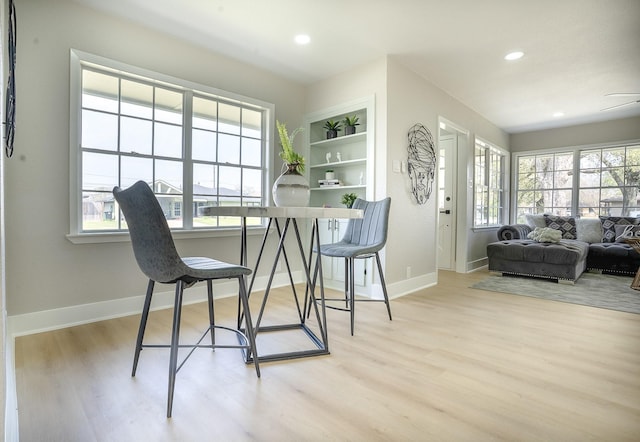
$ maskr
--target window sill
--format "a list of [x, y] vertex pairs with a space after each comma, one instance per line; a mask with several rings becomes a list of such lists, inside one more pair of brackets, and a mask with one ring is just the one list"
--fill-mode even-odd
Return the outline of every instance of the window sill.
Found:
[[[67, 234], [66, 237], [72, 244], [91, 244], [106, 243], [129, 242], [130, 237], [128, 232], [90, 232], [92, 233], [71, 234]], [[180, 230], [172, 231], [173, 240], [187, 239], [210, 238], [225, 237], [240, 236], [241, 230], [239, 226], [234, 228], [216, 229]], [[247, 233], [249, 236], [254, 235], [263, 235], [265, 226], [252, 226], [247, 228]]]

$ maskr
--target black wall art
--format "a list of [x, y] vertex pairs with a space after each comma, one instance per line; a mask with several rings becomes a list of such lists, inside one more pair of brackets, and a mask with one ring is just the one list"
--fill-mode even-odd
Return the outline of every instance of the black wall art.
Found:
[[431, 195], [437, 161], [432, 134], [426, 127], [418, 123], [411, 127], [408, 133], [408, 171], [411, 182], [412, 193], [418, 204], [425, 204]]

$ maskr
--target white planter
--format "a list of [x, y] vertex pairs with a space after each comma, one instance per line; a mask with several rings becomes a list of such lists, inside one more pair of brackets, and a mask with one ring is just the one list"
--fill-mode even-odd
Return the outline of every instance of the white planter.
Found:
[[275, 181], [272, 190], [273, 199], [276, 206], [283, 207], [304, 207], [308, 206], [310, 197], [310, 188], [308, 183], [304, 176], [299, 173], [295, 167], [289, 166], [287, 170]]

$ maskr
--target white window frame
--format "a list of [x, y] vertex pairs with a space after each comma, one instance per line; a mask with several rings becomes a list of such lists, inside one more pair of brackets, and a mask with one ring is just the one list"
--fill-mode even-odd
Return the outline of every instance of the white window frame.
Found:
[[[502, 225], [504, 221], [508, 216], [508, 207], [509, 163], [509, 152], [483, 139], [476, 137], [474, 142], [473, 159], [473, 207], [472, 220], [474, 229], [496, 228]], [[490, 157], [492, 153], [501, 156], [501, 161], [500, 182], [498, 187], [491, 187], [489, 178], [494, 172], [491, 167], [491, 163], [486, 157], [484, 173], [483, 183], [478, 183], [477, 177], [476, 150], [479, 147], [486, 150], [486, 156]], [[477, 201], [478, 189], [480, 185], [487, 188], [489, 203], [486, 210], [491, 210], [491, 202], [497, 197], [499, 201], [498, 212], [498, 218], [495, 224], [489, 222], [490, 217], [487, 216], [485, 222], [481, 223], [477, 223], [476, 216], [479, 202]]]
[[514, 169], [512, 187], [513, 188], [511, 206], [513, 210], [510, 217], [512, 223], [520, 222], [524, 222], [524, 218], [518, 219], [518, 183], [519, 179], [518, 172], [518, 162], [521, 157], [536, 155], [558, 154], [569, 153], [573, 154], [573, 172], [572, 195], [572, 201], [571, 210], [572, 216], [579, 217], [581, 212], [581, 205], [579, 199], [580, 183], [579, 185], [580, 165], [580, 153], [591, 150], [602, 150], [636, 146], [640, 144], [640, 139], [636, 139], [621, 142], [601, 143], [589, 145], [572, 146], [526, 151], [514, 153], [512, 157], [512, 171]]
[[[69, 175], [70, 179], [69, 194], [70, 224], [68, 238], [73, 244], [127, 241], [129, 236], [127, 231], [82, 231], [82, 202], [81, 137], [82, 83], [81, 78], [83, 65], [94, 66], [130, 76], [137, 76], [157, 83], [182, 88], [188, 93], [197, 92], [204, 93], [220, 100], [234, 102], [263, 109], [265, 116], [262, 167], [263, 172], [262, 197], [265, 204], [269, 201], [268, 183], [272, 182], [274, 173], [270, 163], [273, 151], [274, 137], [275, 106], [270, 103], [162, 74], [77, 50], [71, 48], [70, 53], [70, 165]], [[175, 238], [185, 237], [192, 238], [237, 235], [240, 227], [226, 228], [218, 227], [194, 229], [185, 223], [182, 228], [172, 232]], [[192, 201], [192, 186], [186, 186], [183, 190], [184, 199], [181, 207], [184, 214], [185, 202]], [[191, 163], [190, 155], [183, 159], [183, 163]], [[191, 176], [190, 171], [185, 171], [185, 175]]]

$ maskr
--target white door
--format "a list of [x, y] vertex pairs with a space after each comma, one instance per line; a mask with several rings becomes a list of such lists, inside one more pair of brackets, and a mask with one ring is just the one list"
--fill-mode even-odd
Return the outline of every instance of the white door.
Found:
[[455, 270], [456, 233], [455, 231], [456, 209], [455, 198], [456, 192], [455, 187], [457, 148], [457, 135], [440, 128], [439, 133], [438, 188], [438, 268], [448, 270]]

